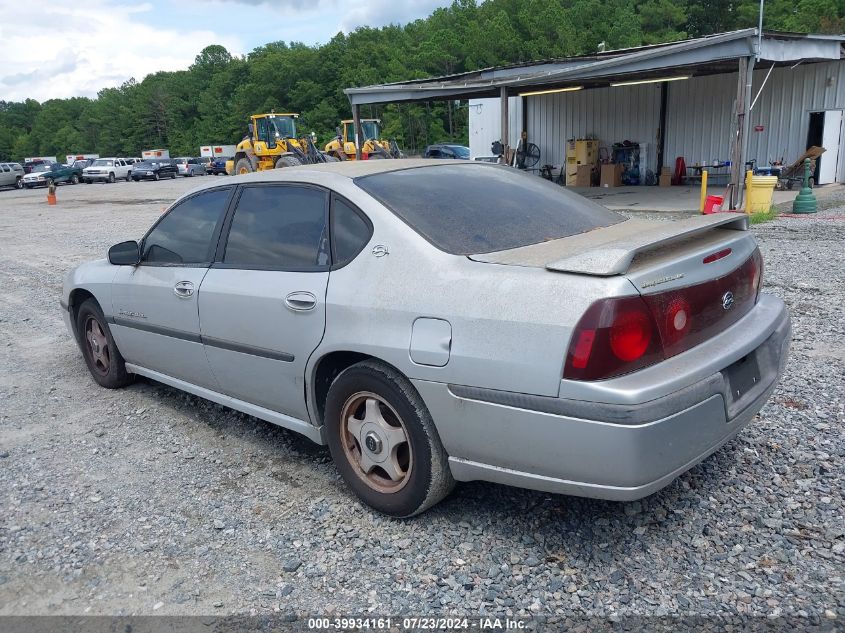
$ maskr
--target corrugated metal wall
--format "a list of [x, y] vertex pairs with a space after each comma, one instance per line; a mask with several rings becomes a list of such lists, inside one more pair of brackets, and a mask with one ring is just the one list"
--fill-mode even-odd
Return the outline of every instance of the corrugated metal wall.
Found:
[[[806, 149], [810, 112], [845, 108], [845, 62], [825, 62], [813, 64], [802, 64], [794, 68], [776, 68], [772, 73], [751, 113], [751, 129], [747, 157], [757, 159], [759, 165], [768, 164], [770, 160], [783, 158], [787, 164], [794, 162]], [[697, 78], [669, 85], [669, 94], [667, 118], [666, 162], [673, 165], [676, 156], [684, 156], [688, 165], [698, 162], [729, 159], [731, 136], [734, 124], [737, 74]], [[769, 69], [762, 64], [754, 73], [752, 96], [757, 94]], [[839, 179], [845, 181], [845, 160], [840, 160]], [[755, 125], [765, 126], [762, 132], [754, 132]]]
[[[470, 131], [469, 135], [470, 151], [472, 156], [491, 156], [491, 144], [501, 138], [501, 118], [500, 99], [496, 98], [470, 99], [469, 104]], [[508, 106], [509, 116], [509, 132], [510, 146], [516, 148], [522, 129], [522, 99], [518, 97], [510, 97]]]
[[[656, 138], [659, 122], [660, 84], [642, 85], [533, 96], [527, 98], [529, 140], [539, 146], [541, 154], [540, 164], [560, 165], [564, 158], [564, 143], [571, 138], [596, 137], [606, 146], [625, 140], [649, 143], [648, 168], [656, 170]], [[810, 111], [845, 109], [845, 61], [810, 64], [774, 69], [752, 113], [748, 155], [762, 165], [780, 157], [790, 164], [805, 150]], [[673, 167], [676, 156], [684, 156], [689, 166], [697, 162], [730, 159], [730, 143], [734, 127], [734, 105], [738, 75], [734, 73], [669, 83], [667, 119], [665, 165]], [[499, 137], [498, 99], [470, 101], [470, 141], [473, 154], [488, 154], [491, 141]], [[518, 99], [511, 98], [511, 143], [515, 146], [521, 126]], [[752, 95], [756, 95], [769, 69], [763, 62], [754, 73]], [[839, 161], [839, 180], [845, 183], [845, 150]], [[754, 125], [764, 125], [764, 132], [753, 132]], [[482, 102], [483, 106], [477, 113], [471, 104]]]
[[565, 158], [565, 141], [574, 138], [598, 138], [603, 146], [609, 147], [615, 142], [629, 141], [649, 144], [648, 168], [656, 170], [656, 138], [659, 118], [660, 96], [660, 87], [655, 84], [647, 85], [592, 89], [576, 92], [531, 96], [527, 100], [529, 141], [538, 145], [541, 153], [540, 164], [561, 165]]

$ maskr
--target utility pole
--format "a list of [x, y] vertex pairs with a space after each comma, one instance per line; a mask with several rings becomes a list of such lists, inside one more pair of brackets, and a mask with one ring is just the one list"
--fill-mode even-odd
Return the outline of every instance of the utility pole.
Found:
[[761, 53], [763, 33], [763, 24], [764, 8], [765, 0], [760, 0], [759, 18], [758, 25], [758, 44], [757, 48], [756, 61], [759, 62], [761, 57]]

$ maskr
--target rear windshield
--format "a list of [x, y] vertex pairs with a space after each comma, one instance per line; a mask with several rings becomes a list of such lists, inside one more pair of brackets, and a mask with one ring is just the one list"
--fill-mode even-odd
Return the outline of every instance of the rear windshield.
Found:
[[511, 249], [578, 234], [623, 221], [624, 217], [546, 180], [508, 167], [469, 163], [459, 165], [420, 167], [355, 178], [356, 184], [386, 206], [415, 230], [441, 250], [458, 255], [478, 254]]

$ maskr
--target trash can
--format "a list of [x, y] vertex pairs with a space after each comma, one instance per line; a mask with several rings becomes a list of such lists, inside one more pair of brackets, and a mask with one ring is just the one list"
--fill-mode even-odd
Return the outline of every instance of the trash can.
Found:
[[773, 192], [778, 181], [778, 176], [761, 176], [755, 175], [750, 178], [747, 192], [745, 209], [747, 213], [766, 213], [772, 208]]

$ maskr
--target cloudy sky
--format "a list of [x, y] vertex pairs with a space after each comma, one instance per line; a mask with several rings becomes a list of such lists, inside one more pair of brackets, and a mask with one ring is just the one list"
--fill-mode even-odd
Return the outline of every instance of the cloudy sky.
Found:
[[435, 7], [450, 5], [450, 0], [138, 0], [70, 0], [26, 2], [19, 0], [0, 0], [0, 38], [4, 60], [0, 67], [0, 100], [15, 101], [31, 98], [39, 100], [77, 96], [94, 96], [102, 87], [117, 86], [130, 77], [140, 80], [153, 71], [186, 69], [202, 49], [212, 43], [223, 44], [232, 54], [246, 54], [256, 47], [272, 41], [300, 41], [310, 44], [323, 43], [340, 31], [348, 32], [359, 26], [381, 26], [391, 23], [405, 23], [428, 15]]

